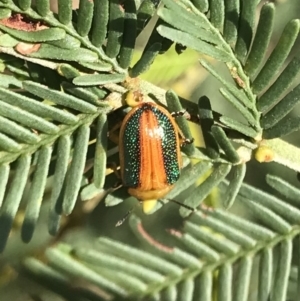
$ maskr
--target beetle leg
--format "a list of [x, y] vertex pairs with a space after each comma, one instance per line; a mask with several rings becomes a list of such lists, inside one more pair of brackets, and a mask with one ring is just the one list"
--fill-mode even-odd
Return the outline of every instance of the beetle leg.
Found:
[[177, 117], [184, 116], [187, 112], [187, 110], [180, 110], [182, 111], [173, 112], [172, 111], [171, 116], [175, 118]]
[[108, 133], [108, 136], [111, 141], [118, 145], [119, 143], [119, 133], [117, 132], [120, 128], [121, 126], [121, 122], [119, 122], [113, 126]]
[[181, 146], [188, 145], [188, 144], [192, 144], [194, 142], [194, 138], [190, 139], [186, 138], [182, 138], [181, 141]]
[[187, 209], [191, 211], [192, 212], [198, 211], [197, 210], [197, 209], [187, 205], [183, 203], [177, 201], [173, 199], [165, 199], [167, 200], [177, 204], [178, 205]]
[[174, 112], [173, 113], [172, 111], [171, 116], [175, 118], [178, 117], [183, 117], [187, 120], [191, 120], [192, 118], [190, 113], [185, 109], [180, 111]]
[[[120, 172], [119, 172], [117, 164], [114, 162], [108, 162], [106, 166], [108, 166], [106, 167], [112, 169], [112, 170], [118, 179], [119, 180], [118, 182], [122, 181], [120, 180], [121, 176], [120, 178]], [[121, 184], [118, 183], [113, 186], [117, 187]]]
[[128, 218], [134, 209], [134, 207], [132, 208], [125, 214], [123, 218], [118, 221], [115, 226], [116, 227], [118, 227], [122, 225]]
[[185, 137], [182, 131], [177, 124], [177, 127], [180, 139], [180, 145], [181, 147], [188, 144], [192, 144], [194, 142], [194, 138], [190, 139]]
[[[183, 133], [177, 124], [178, 133], [179, 131], [180, 141], [181, 147], [188, 144], [192, 144], [194, 142], [194, 138], [190, 139], [185, 137]], [[178, 117], [185, 117], [188, 121], [191, 117], [187, 110], [181, 110], [183, 111], [173, 112], [172, 111], [171, 116], [175, 118]]]

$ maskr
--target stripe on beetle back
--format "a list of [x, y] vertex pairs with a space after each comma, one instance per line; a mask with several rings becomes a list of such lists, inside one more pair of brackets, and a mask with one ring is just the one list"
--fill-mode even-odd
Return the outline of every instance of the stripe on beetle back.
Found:
[[175, 130], [173, 125], [170, 120], [170, 118], [157, 108], [152, 108], [155, 110], [153, 114], [158, 115], [157, 120], [159, 125], [163, 130], [163, 135], [161, 140], [163, 159], [166, 174], [167, 178], [167, 183], [171, 185], [178, 181], [180, 174], [179, 158], [178, 157], [177, 150], [178, 138]]
[[123, 135], [124, 165], [123, 180], [124, 186], [133, 187], [139, 187], [143, 190], [159, 189], [168, 185], [172, 185], [178, 180], [180, 173], [180, 167], [178, 161], [177, 147], [178, 139], [174, 126], [167, 115], [158, 108], [157, 106], [145, 103], [136, 110], [127, 120]]
[[138, 133], [140, 116], [141, 116], [142, 112], [141, 110], [136, 110], [130, 117], [127, 121], [124, 131], [122, 139], [123, 139], [123, 153], [124, 159], [123, 176], [123, 185], [129, 187], [136, 187], [139, 185], [140, 161], [140, 137]]

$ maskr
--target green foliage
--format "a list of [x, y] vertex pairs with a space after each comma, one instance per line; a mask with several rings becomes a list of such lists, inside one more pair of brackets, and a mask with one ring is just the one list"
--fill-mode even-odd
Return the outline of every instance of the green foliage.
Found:
[[[293, 189], [298, 194], [288, 197], [292, 200], [288, 204], [283, 200], [243, 184], [238, 199], [245, 204], [258, 220], [253, 222], [219, 209], [212, 210], [204, 206], [186, 220], [182, 232], [171, 228], [168, 233], [174, 240], [171, 246], [156, 240], [147, 233], [138, 217], [132, 216], [130, 220], [131, 229], [143, 244], [141, 249], [103, 237], [98, 239], [93, 247], [74, 247], [63, 244], [48, 249], [46, 255], [49, 267], [31, 257], [25, 261], [25, 266], [43, 282], [52, 279], [65, 291], [67, 279], [79, 276], [85, 280], [103, 289], [107, 298], [102, 295], [94, 296], [95, 300], [111, 300], [112, 296], [119, 296], [118, 300], [157, 300], [184, 300], [204, 300], [212, 300], [214, 290], [218, 292], [218, 300], [248, 300], [248, 294], [252, 285], [251, 278], [254, 268], [258, 261], [258, 271], [255, 277], [258, 283], [257, 300], [261, 300], [270, 295], [277, 300], [285, 300], [290, 274], [292, 254], [292, 241], [299, 241], [299, 190], [278, 178], [270, 175], [267, 179], [272, 183], [276, 182], [276, 191]], [[222, 189], [228, 184], [223, 182]], [[238, 274], [233, 278], [233, 272]]]
[[[50, 11], [50, 1], [0, 0], [0, 230], [0, 252], [4, 249], [20, 208], [24, 213], [21, 229], [22, 242], [31, 241], [44, 205], [49, 207], [48, 230], [51, 235], [58, 234], [63, 217], [72, 213], [79, 198], [87, 200], [101, 194], [107, 206], [113, 206], [126, 200], [129, 196], [122, 189], [115, 190], [116, 177], [107, 174], [107, 160], [116, 160], [114, 147], [107, 142], [107, 133], [122, 117], [124, 111], [109, 113], [121, 107], [126, 90], [138, 91], [176, 112], [185, 108], [191, 120], [201, 125], [205, 147], [187, 145], [182, 148], [185, 154], [181, 178], [165, 199], [158, 203], [153, 212], [172, 200], [184, 197], [179, 212], [185, 219], [182, 231], [172, 228], [160, 243], [147, 232], [136, 214], [130, 217], [130, 229], [141, 243], [139, 247], [110, 238], [99, 237], [97, 245], [89, 247], [71, 240], [67, 245], [61, 242], [44, 250], [42, 260], [27, 256], [24, 262], [27, 271], [36, 276], [37, 280], [69, 300], [189, 300], [248, 301], [249, 291], [258, 291], [251, 300], [266, 301], [298, 300], [299, 277], [295, 280], [295, 270], [299, 274], [299, 262], [293, 258], [293, 249], [298, 247], [300, 230], [299, 190], [277, 176], [267, 176], [267, 183], [285, 198], [281, 198], [244, 183], [248, 162], [254, 157], [261, 162], [274, 161], [300, 173], [300, 150], [279, 138], [300, 129], [299, 117], [291, 114], [299, 100], [299, 54], [293, 51], [300, 29], [299, 20], [289, 20], [274, 48], [270, 49], [274, 27], [275, 5], [258, 1], [238, 0], [188, 0], [136, 1], [80, 0], [78, 9], [72, 10], [72, 0], [59, 0], [57, 14]], [[221, 83], [220, 102], [224, 99], [238, 112], [234, 118], [213, 110], [209, 98], [200, 94], [198, 104], [179, 98], [173, 90], [165, 91], [149, 83], [136, 78], [150, 68], [158, 55], [164, 55], [174, 42], [176, 51], [184, 56], [185, 46], [202, 54], [200, 64]], [[140, 59], [133, 65], [132, 60], [137, 37], [155, 14], [159, 17], [154, 25]], [[220, 207], [212, 209], [203, 205], [218, 186], [221, 192]], [[236, 201], [254, 215], [246, 217], [226, 212]], [[192, 135], [185, 119], [182, 115], [177, 121], [185, 137], [191, 139]], [[76, 291], [70, 285], [75, 280], [84, 281], [83, 288]], [[217, 62], [225, 64], [230, 76], [221, 73]], [[258, 283], [251, 282], [256, 267]], [[46, 197], [47, 185], [51, 188], [50, 197]], [[258, 25], [256, 21], [256, 11], [260, 9]]]

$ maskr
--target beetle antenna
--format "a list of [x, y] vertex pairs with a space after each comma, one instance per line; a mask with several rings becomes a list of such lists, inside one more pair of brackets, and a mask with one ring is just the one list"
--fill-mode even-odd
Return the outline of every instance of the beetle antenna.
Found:
[[118, 221], [115, 225], [115, 227], [118, 227], [122, 225], [128, 218], [132, 212], [134, 208], [134, 207], [132, 208], [125, 214], [123, 218]]
[[175, 203], [180, 206], [185, 208], [193, 212], [197, 211], [195, 210], [197, 209], [192, 207], [177, 201], [173, 199], [167, 199], [167, 200]]

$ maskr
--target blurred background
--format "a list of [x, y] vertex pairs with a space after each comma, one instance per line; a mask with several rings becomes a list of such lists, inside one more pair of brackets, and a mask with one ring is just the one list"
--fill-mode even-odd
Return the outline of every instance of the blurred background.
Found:
[[[20, 210], [15, 221], [8, 244], [4, 253], [0, 255], [0, 301], [14, 300], [27, 301], [32, 300], [53, 301], [64, 300], [60, 296], [40, 285], [25, 274], [19, 272], [20, 263], [28, 256], [43, 257], [43, 253], [46, 247], [62, 241], [75, 245], [88, 246], [93, 244], [96, 237], [104, 236], [138, 246], [138, 242], [130, 230], [126, 221], [120, 228], [115, 228], [115, 224], [137, 201], [131, 198], [115, 207], [106, 207], [102, 201], [89, 213], [85, 212], [83, 202], [78, 202], [77, 208], [71, 216], [65, 218], [62, 222], [63, 227], [58, 237], [52, 237], [48, 234], [47, 225], [48, 205], [47, 198], [50, 192], [51, 178], [49, 178], [48, 189], [42, 207], [42, 214], [40, 215], [39, 226], [36, 230], [32, 241], [28, 245], [22, 242], [20, 236], [20, 228], [23, 218], [23, 212]], [[172, 89], [180, 96], [195, 102], [203, 95], [208, 96], [212, 103], [213, 110], [232, 117], [236, 112], [222, 97], [218, 90], [220, 86], [219, 82], [205, 71], [198, 62], [200, 55], [188, 49], [178, 56], [173, 46], [167, 53], [157, 58], [149, 71], [144, 74], [142, 78], [165, 89]], [[178, 207], [174, 204], [168, 204], [152, 215], [144, 216], [137, 209], [137, 213], [142, 217], [145, 227], [157, 239], [163, 238], [166, 244], [165, 228], [179, 228], [183, 222], [178, 213]], [[269, 173], [283, 176], [288, 181], [300, 188], [300, 184], [295, 173], [274, 163], [260, 163], [253, 161], [248, 163], [246, 182], [266, 190], [265, 181], [265, 175]], [[272, 46], [269, 51], [275, 46], [286, 23], [293, 18], [300, 18], [300, 0], [278, 0], [274, 2], [277, 8], [274, 34], [272, 38]], [[135, 59], [138, 59], [155, 21], [148, 24], [146, 29], [137, 41]], [[299, 132], [284, 138], [295, 145], [300, 146]], [[193, 125], [193, 134], [199, 144], [201, 144], [201, 130]], [[248, 214], [236, 202], [232, 210], [240, 215]], [[221, 73], [230, 75], [224, 65], [215, 62]], [[299, 38], [294, 49], [294, 54], [299, 53], [300, 41]], [[56, 4], [54, 0], [51, 8], [56, 11]], [[300, 107], [291, 114], [300, 114]], [[26, 192], [21, 203], [26, 204]], [[74, 8], [78, 6], [78, 1], [74, 1]], [[218, 192], [211, 199], [217, 198]]]

